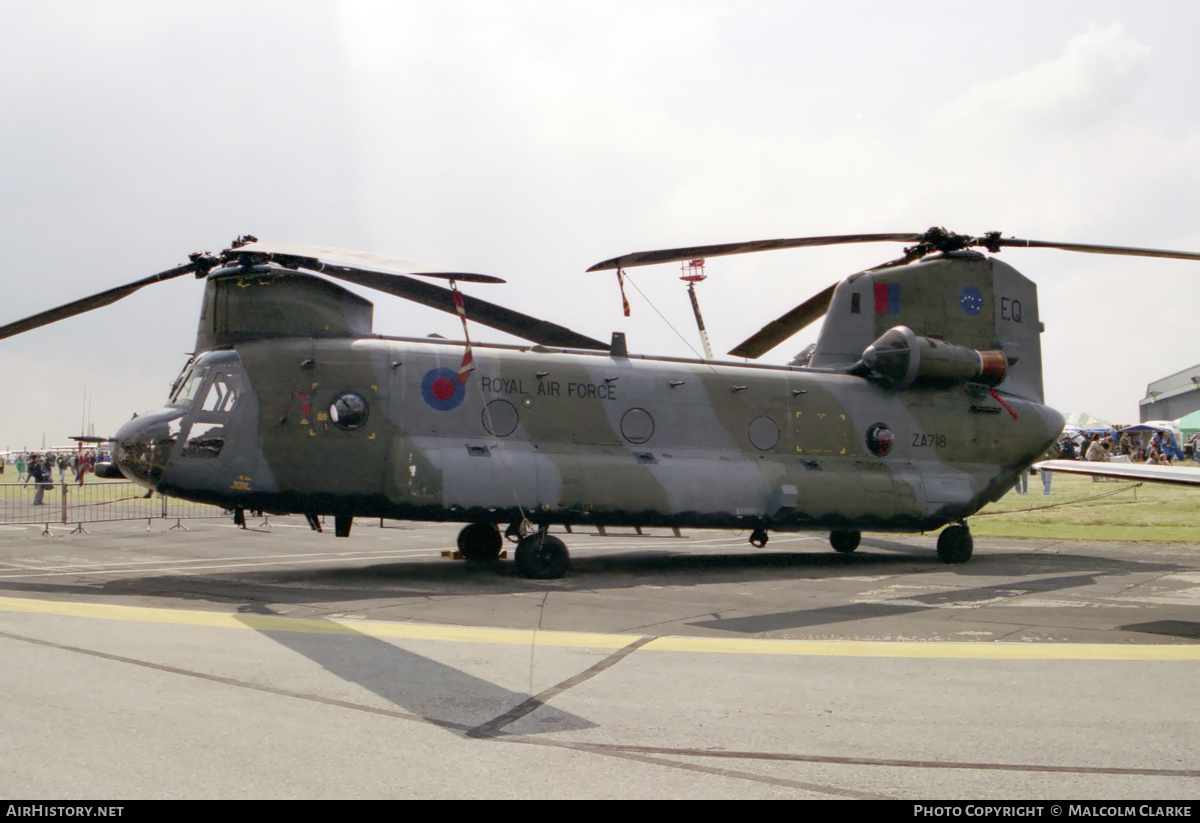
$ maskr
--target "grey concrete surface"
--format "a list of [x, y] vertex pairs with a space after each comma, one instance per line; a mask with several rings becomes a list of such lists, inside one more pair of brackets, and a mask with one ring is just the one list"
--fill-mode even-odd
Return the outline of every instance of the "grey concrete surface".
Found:
[[479, 568], [440, 555], [454, 545], [455, 525], [357, 523], [349, 539], [310, 532], [299, 518], [272, 518], [262, 527], [241, 531], [222, 521], [184, 521], [190, 532], [157, 522], [93, 524], [86, 535], [31, 527], [0, 527], [0, 722], [6, 744], [0, 758], [0, 794], [6, 798], [586, 798], [1195, 798], [1200, 791], [1200, 736], [1193, 710], [1200, 664], [1200, 572], [1196, 547], [977, 540], [975, 559], [960, 567], [937, 562], [933, 536], [867, 535], [853, 556], [831, 553], [822, 535], [774, 536], [766, 549], [753, 549], [740, 534], [695, 532], [686, 537], [566, 535], [573, 567], [561, 581], [523, 581], [507, 562]]

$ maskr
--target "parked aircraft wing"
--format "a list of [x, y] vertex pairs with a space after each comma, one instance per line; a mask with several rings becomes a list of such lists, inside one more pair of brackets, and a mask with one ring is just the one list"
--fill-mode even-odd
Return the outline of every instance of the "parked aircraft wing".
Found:
[[1141, 464], [1064, 460], [1050, 460], [1034, 464], [1033, 468], [1039, 471], [1046, 470], [1085, 475], [1193, 486], [1200, 486], [1200, 468], [1180, 466], [1165, 466]]

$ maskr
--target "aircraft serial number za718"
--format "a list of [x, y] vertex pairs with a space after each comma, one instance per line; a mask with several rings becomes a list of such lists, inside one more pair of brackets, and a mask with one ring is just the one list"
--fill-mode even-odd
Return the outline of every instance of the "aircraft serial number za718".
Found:
[[945, 434], [928, 434], [914, 433], [912, 443], [912, 447], [929, 447], [944, 448], [947, 444], [947, 439]]

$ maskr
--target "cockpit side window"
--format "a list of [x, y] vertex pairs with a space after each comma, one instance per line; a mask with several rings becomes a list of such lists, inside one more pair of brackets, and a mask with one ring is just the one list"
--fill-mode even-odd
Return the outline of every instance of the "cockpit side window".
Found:
[[[189, 377], [176, 403], [189, 402], [193, 399], [199, 399], [199, 407], [194, 407], [188, 417], [189, 429], [181, 456], [185, 458], [204, 458], [213, 459], [220, 456], [225, 440], [225, 427], [243, 391], [243, 378], [240, 374], [216, 371], [201, 394], [200, 385], [210, 369], [204, 366], [202, 376], [193, 375]], [[185, 402], [184, 395], [189, 395], [189, 399]]]
[[240, 392], [240, 381], [237, 375], [218, 373], [214, 378], [204, 399], [202, 410], [208, 412], [227, 413], [233, 410]]

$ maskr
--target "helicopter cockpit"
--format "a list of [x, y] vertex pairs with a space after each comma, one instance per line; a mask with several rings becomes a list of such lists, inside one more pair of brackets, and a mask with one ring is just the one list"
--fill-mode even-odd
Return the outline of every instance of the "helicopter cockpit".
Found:
[[207, 352], [189, 366], [174, 387], [165, 407], [131, 419], [117, 433], [114, 460], [124, 474], [152, 488], [158, 488], [169, 463], [176, 457], [183, 463], [192, 460], [213, 460], [220, 457], [226, 441], [226, 428], [244, 392], [245, 378], [236, 351]]

